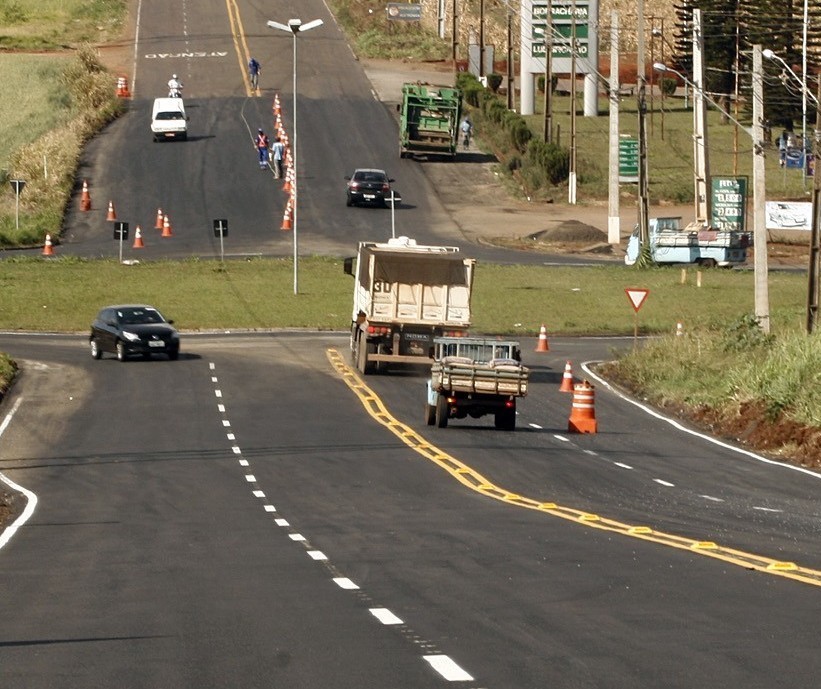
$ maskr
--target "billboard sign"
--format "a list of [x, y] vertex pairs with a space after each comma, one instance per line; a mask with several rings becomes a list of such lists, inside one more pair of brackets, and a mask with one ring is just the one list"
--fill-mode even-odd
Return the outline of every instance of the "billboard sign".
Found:
[[747, 186], [747, 177], [711, 177], [711, 215], [710, 224], [713, 229], [724, 231], [733, 231], [744, 232], [746, 224]]

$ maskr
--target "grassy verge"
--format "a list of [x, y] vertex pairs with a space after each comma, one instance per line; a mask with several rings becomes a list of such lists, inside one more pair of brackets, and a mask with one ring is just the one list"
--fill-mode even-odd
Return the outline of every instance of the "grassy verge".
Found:
[[[4, 196], [0, 206], [0, 247], [27, 246], [42, 244], [46, 233], [58, 236], [64, 211], [74, 185], [74, 177], [82, 147], [89, 138], [120, 112], [122, 105], [116, 98], [111, 78], [102, 66], [94, 50], [86, 46], [76, 51], [73, 57], [59, 71], [55, 62], [43, 67], [44, 75], [58, 80], [60, 88], [50, 81], [37, 90], [36, 104], [55, 105], [52, 115], [34, 115], [34, 119], [45, 132], [12, 151], [8, 156], [6, 176], [26, 180], [26, 186], [20, 197], [20, 229], [17, 229], [15, 202], [13, 196]], [[0, 113], [12, 108], [19, 100], [9, 100], [0, 109]], [[26, 111], [25, 118], [40, 111], [34, 107]], [[7, 122], [0, 129], [0, 133], [8, 133]], [[50, 119], [55, 126], [46, 127]], [[20, 91], [25, 92], [23, 85], [19, 84]], [[28, 134], [37, 134], [36, 129]]]
[[85, 43], [99, 43], [119, 37], [127, 5], [127, 0], [0, 0], [0, 48], [7, 50], [59, 50]]
[[[83, 331], [103, 303], [146, 301], [168, 312], [185, 329], [259, 329], [297, 327], [346, 330], [350, 327], [351, 278], [343, 273], [339, 259], [315, 257], [300, 259], [300, 295], [292, 295], [293, 265], [290, 259], [265, 259], [220, 263], [216, 261], [159, 261], [126, 266], [111, 260], [21, 258], [4, 260], [0, 283], [4, 297], [0, 312], [0, 330]], [[703, 270], [701, 287], [697, 287], [695, 271], [691, 268], [683, 285], [681, 269], [659, 268], [640, 272], [620, 266], [573, 268], [479, 264], [474, 287], [474, 329], [480, 332], [534, 336], [543, 323], [550, 334], [632, 334], [636, 317], [623, 289], [637, 286], [651, 291], [637, 318], [640, 333], [671, 333], [680, 321], [686, 329], [716, 327], [736, 321], [753, 310], [754, 292], [753, 275], [750, 271]], [[794, 273], [772, 273], [769, 280], [773, 328], [783, 331], [798, 329], [803, 325], [807, 278]]]

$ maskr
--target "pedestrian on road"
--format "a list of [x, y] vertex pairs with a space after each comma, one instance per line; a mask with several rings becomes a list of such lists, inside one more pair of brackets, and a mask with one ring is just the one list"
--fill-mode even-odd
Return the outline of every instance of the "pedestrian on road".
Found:
[[259, 165], [261, 169], [267, 169], [269, 141], [267, 136], [261, 128], [260, 128], [256, 137], [255, 142], [259, 158]]
[[463, 144], [465, 149], [469, 148], [472, 132], [473, 126], [469, 116], [465, 116], [462, 122], [460, 127], [463, 135]]
[[251, 57], [248, 64], [248, 68], [251, 85], [254, 90], [258, 90], [258, 83], [259, 75], [261, 72], [261, 67], [258, 61], [253, 57]]
[[277, 137], [271, 149], [271, 159], [273, 163], [275, 178], [281, 178], [283, 171], [283, 162], [285, 151], [285, 147], [280, 137]]

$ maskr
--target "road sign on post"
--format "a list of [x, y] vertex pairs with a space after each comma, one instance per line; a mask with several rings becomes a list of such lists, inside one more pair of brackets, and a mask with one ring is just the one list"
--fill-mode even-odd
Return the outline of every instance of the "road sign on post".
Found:
[[213, 226], [214, 236], [219, 238], [220, 242], [220, 256], [222, 262], [224, 259], [224, 237], [228, 235], [228, 223], [227, 219], [213, 219]]
[[649, 289], [639, 288], [625, 288], [625, 292], [629, 300], [634, 311], [634, 349], [637, 343], [638, 327], [638, 312], [649, 293]]
[[16, 223], [16, 229], [20, 230], [19, 229], [19, 198], [22, 191], [27, 181], [20, 179], [13, 179], [8, 181], [15, 192], [16, 202], [16, 211], [15, 215]]
[[619, 144], [619, 183], [638, 183], [639, 161], [639, 143], [636, 138], [628, 135], [620, 135]]
[[129, 228], [129, 224], [125, 222], [117, 221], [114, 223], [113, 236], [114, 240], [119, 240], [119, 260], [122, 264], [123, 258], [123, 242], [128, 238]]

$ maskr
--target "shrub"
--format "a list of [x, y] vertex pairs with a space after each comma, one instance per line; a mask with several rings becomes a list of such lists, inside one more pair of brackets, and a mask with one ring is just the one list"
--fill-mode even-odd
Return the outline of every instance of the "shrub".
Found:
[[502, 75], [497, 73], [491, 73], [487, 75], [487, 81], [488, 87], [493, 93], [497, 93], [503, 79]]
[[515, 119], [510, 119], [510, 137], [512, 145], [519, 151], [523, 152], [527, 149], [528, 143], [532, 138], [532, 133], [524, 119], [520, 117]]
[[677, 81], [675, 78], [667, 77], [662, 77], [659, 84], [660, 88], [662, 92], [665, 96], [673, 96], [677, 88]]

